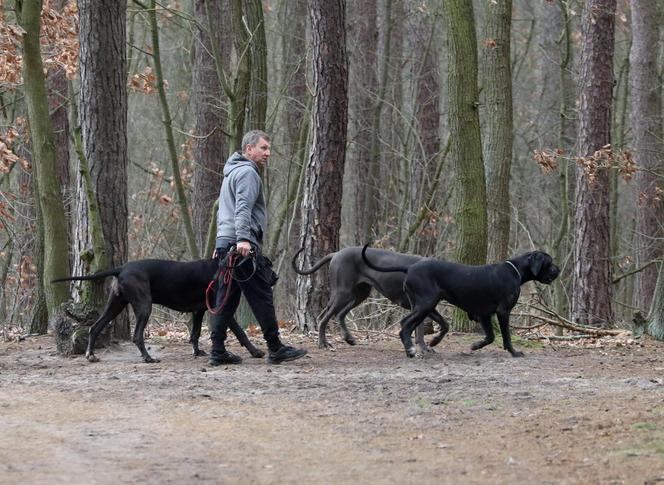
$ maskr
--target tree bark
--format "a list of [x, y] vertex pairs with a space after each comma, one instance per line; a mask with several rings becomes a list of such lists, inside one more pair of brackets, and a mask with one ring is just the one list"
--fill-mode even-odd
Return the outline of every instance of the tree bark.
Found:
[[[345, 30], [345, 0], [309, 0], [309, 15], [312, 33], [314, 69], [314, 107], [312, 117], [313, 136], [305, 180], [304, 198], [302, 206], [301, 247], [306, 245], [304, 263], [308, 265], [323, 255], [338, 249], [343, 175], [345, 158], [348, 103], [347, 99], [348, 73]], [[311, 277], [299, 277], [297, 296], [297, 324], [300, 329], [305, 330], [317, 327], [316, 316], [325, 303], [328, 291], [327, 278], [320, 272]]]
[[[664, 150], [662, 123], [661, 92], [657, 63], [659, 58], [660, 48], [659, 37], [661, 20], [658, 4], [655, 0], [631, 0], [632, 42], [629, 57], [630, 71], [629, 82], [631, 121], [633, 136], [634, 157], [637, 164], [641, 169], [636, 174], [637, 209], [636, 214], [636, 265], [640, 267], [651, 261], [662, 257], [662, 224], [664, 220], [663, 205], [659, 202], [661, 185], [656, 174], [662, 171], [662, 155]], [[651, 265], [637, 274], [636, 292], [637, 298], [636, 305], [644, 311], [649, 308], [656, 283], [658, 271], [655, 265]]]
[[[211, 221], [217, 220], [212, 209], [218, 197], [223, 176], [222, 172], [229, 150], [227, 138], [224, 133], [227, 128], [227, 119], [220, 94], [222, 87], [215, 66], [214, 51], [218, 52], [223, 69], [228, 70], [231, 49], [225, 47], [231, 45], [232, 37], [230, 30], [220, 27], [225, 24], [223, 15], [229, 9], [227, 0], [195, 0], [195, 16], [199, 27], [195, 30], [195, 54], [192, 79], [193, 100], [196, 124], [194, 134], [196, 138], [194, 150], [195, 165], [193, 179], [192, 204], [192, 217], [197, 246], [203, 250], [203, 257], [209, 256], [208, 239], [208, 232]], [[209, 32], [208, 25], [219, 27], [215, 32]], [[216, 43], [216, 50], [212, 49], [212, 42]]]
[[[574, 260], [572, 291], [572, 315], [575, 322], [608, 327], [613, 324], [611, 263], [610, 259], [609, 194], [609, 178], [607, 169], [599, 167], [594, 174], [588, 172], [581, 166], [577, 166], [576, 172]], [[596, 152], [611, 143], [611, 110], [612, 106], [614, 33], [616, 0], [587, 0], [583, 14], [583, 40], [581, 64], [581, 90], [579, 104], [579, 135], [578, 142], [579, 156], [587, 160]]]
[[512, 157], [513, 125], [512, 88], [510, 46], [512, 0], [497, 0], [485, 3], [485, 24], [483, 30], [483, 38], [480, 42], [482, 91], [484, 97], [485, 129], [482, 139], [484, 146], [483, 154], [486, 166], [488, 210], [488, 262], [504, 261], [508, 256], [510, 228], [510, 177]]
[[[107, 2], [100, 0], [79, 0], [80, 33], [80, 67], [81, 85], [79, 110], [84, 151], [90, 166], [91, 175], [100, 210], [109, 261], [115, 267], [127, 261], [128, 251], [127, 141], [126, 0]], [[79, 207], [78, 217], [79, 237], [85, 248], [89, 248], [91, 239], [85, 226], [87, 222], [87, 208]], [[126, 339], [130, 337], [128, 317], [124, 311], [115, 321], [112, 332], [117, 338]]]
[[25, 93], [33, 152], [33, 163], [34, 181], [43, 227], [44, 266], [40, 272], [43, 276], [45, 297], [49, 320], [54, 319], [60, 312], [60, 305], [68, 299], [67, 285], [50, 283], [54, 278], [69, 276], [68, 243], [68, 235], [64, 208], [58, 174], [55, 140], [51, 121], [40, 47], [40, 16], [42, 4], [41, 0], [25, 0], [20, 4], [19, 21], [25, 32], [23, 39], [23, 73]]
[[[451, 155], [454, 165], [457, 182], [455, 189], [458, 198], [455, 214], [458, 232], [456, 252], [456, 261], [467, 264], [482, 264], [486, 263], [487, 247], [487, 201], [484, 168], [482, 160], [482, 148], [478, 112], [477, 108], [479, 104], [477, 50], [472, 0], [444, 0], [443, 6], [448, 47], [449, 64], [447, 81], [449, 102], [448, 107], [448, 118], [451, 142]], [[465, 317], [456, 312], [452, 326], [456, 331], [465, 331], [475, 328]]]
[[247, 24], [249, 30], [251, 50], [251, 85], [248, 103], [248, 110], [247, 129], [266, 130], [266, 124], [268, 87], [267, 52], [267, 48], [262, 0], [244, 0]]
[[347, 166], [345, 171], [344, 190], [349, 196], [342, 208], [342, 218], [344, 222], [344, 229], [341, 236], [349, 246], [366, 242], [369, 217], [366, 210], [367, 204], [366, 199], [372, 192], [369, 185], [375, 182], [357, 175], [369, 173], [373, 154], [371, 152], [372, 138], [377, 135], [372, 131], [373, 119], [373, 108], [376, 102], [378, 88], [376, 68], [378, 33], [378, 13], [376, 0], [367, 0], [360, 2], [351, 2], [348, 7], [349, 26], [348, 37], [349, 46], [357, 46], [349, 50], [349, 134], [350, 141], [348, 149]]

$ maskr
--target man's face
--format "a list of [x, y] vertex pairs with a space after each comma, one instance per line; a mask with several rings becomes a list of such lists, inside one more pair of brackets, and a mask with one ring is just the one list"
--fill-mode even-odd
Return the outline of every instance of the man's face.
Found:
[[247, 145], [245, 149], [245, 156], [254, 162], [261, 167], [266, 164], [270, 155], [270, 142], [261, 137], [258, 142], [254, 145]]

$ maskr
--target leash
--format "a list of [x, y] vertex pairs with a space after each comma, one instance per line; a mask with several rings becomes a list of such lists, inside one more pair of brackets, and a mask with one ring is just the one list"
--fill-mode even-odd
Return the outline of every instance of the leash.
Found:
[[516, 267], [511, 261], [507, 260], [506, 263], [510, 265], [513, 268], [517, 275], [519, 279], [520, 282], [521, 280], [521, 275], [519, 271]]
[[[214, 315], [218, 314], [226, 304], [229, 298], [232, 281], [234, 280], [240, 283], [245, 282], [252, 278], [256, 271], [256, 265], [253, 259], [253, 249], [249, 256], [243, 257], [232, 248], [226, 255], [226, 263], [225, 267], [219, 268], [217, 273], [214, 278], [210, 281], [205, 293], [205, 298], [206, 306], [209, 312]], [[226, 289], [223, 300], [219, 306], [215, 308], [210, 305], [210, 300], [209, 295], [214, 289], [216, 281], [222, 282]], [[234, 274], [234, 270], [244, 264], [248, 259], [252, 259], [252, 270], [248, 277], [244, 279], [240, 279]]]

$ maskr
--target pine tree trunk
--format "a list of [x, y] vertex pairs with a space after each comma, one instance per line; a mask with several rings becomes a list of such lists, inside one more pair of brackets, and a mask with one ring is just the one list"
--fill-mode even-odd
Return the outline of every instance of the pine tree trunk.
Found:
[[[127, 261], [128, 253], [127, 141], [126, 0], [107, 3], [101, 0], [79, 0], [80, 33], [80, 61], [81, 83], [79, 111], [84, 152], [89, 165], [94, 189], [98, 200], [108, 259], [112, 266], [118, 266]], [[129, 321], [125, 311], [114, 320], [113, 335], [121, 339], [130, 339]], [[86, 220], [87, 214], [78, 214], [82, 221]], [[89, 238], [85, 243], [86, 249], [92, 245]]]
[[[574, 321], [591, 325], [609, 326], [613, 325], [611, 263], [610, 259], [609, 194], [609, 175], [606, 169], [598, 168], [594, 175], [577, 166], [576, 173], [574, 261], [572, 296], [572, 316]], [[581, 64], [581, 89], [579, 107], [579, 131], [578, 148], [580, 157], [592, 157], [597, 151], [610, 144], [613, 77], [614, 22], [616, 0], [587, 0], [583, 15], [583, 40]]]
[[[314, 70], [314, 107], [312, 117], [313, 136], [305, 180], [304, 196], [302, 207], [301, 246], [305, 247], [304, 265], [308, 266], [323, 255], [338, 250], [343, 176], [345, 157], [348, 103], [347, 99], [348, 73], [345, 32], [345, 0], [310, 0], [309, 13], [312, 33]], [[301, 330], [317, 328], [316, 317], [326, 301], [329, 283], [321, 271], [310, 277], [299, 277], [297, 296], [297, 324]]]

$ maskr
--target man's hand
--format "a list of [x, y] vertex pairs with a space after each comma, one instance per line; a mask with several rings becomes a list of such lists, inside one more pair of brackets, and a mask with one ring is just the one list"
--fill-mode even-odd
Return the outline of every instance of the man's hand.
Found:
[[236, 250], [241, 256], [245, 257], [250, 254], [251, 248], [251, 244], [247, 241], [239, 241], [236, 245]]

